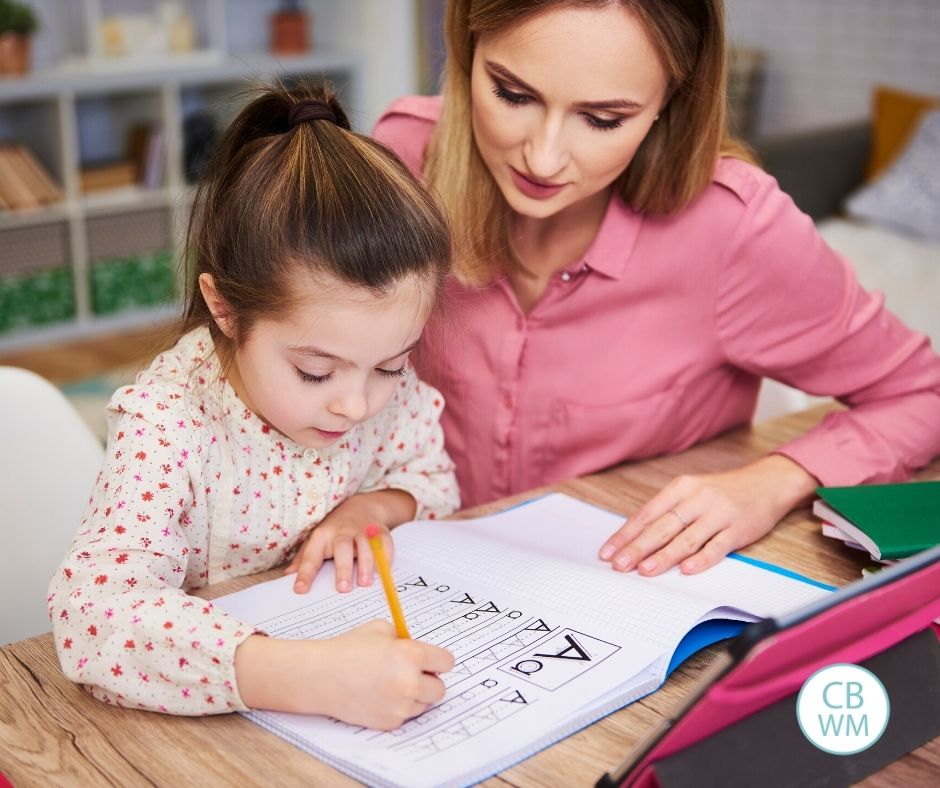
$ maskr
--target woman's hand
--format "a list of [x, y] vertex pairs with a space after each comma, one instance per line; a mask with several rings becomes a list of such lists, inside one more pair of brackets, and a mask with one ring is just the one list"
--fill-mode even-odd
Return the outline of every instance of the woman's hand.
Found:
[[791, 509], [808, 498], [819, 482], [799, 465], [780, 455], [772, 455], [738, 469], [722, 473], [677, 477], [648, 502], [601, 547], [600, 559], [611, 562], [614, 569], [626, 572], [636, 567], [641, 574], [651, 576], [660, 574], [678, 564], [684, 573], [697, 573], [716, 564], [731, 551], [755, 542], [770, 531]]
[[285, 574], [297, 573], [294, 588], [295, 593], [305, 593], [325, 560], [334, 559], [336, 589], [342, 593], [353, 589], [353, 559], [358, 561], [357, 584], [361, 586], [372, 585], [374, 562], [364, 530], [368, 524], [377, 524], [386, 552], [391, 562], [393, 546], [389, 529], [413, 518], [416, 510], [415, 499], [405, 491], [390, 489], [351, 496], [327, 515], [313, 530], [285, 570]]
[[372, 621], [334, 638], [319, 640], [285, 640], [252, 635], [236, 649], [236, 679], [240, 696], [248, 707], [330, 716], [348, 723], [376, 729], [389, 730], [420, 714], [444, 696], [446, 687], [437, 674], [453, 669], [454, 659], [450, 651], [422, 641], [396, 638], [394, 626], [384, 621]]

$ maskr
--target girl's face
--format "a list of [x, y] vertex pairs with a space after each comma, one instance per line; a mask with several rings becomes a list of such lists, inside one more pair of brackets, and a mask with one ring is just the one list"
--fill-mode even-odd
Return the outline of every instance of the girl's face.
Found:
[[666, 101], [667, 76], [644, 31], [631, 12], [614, 4], [598, 9], [565, 7], [542, 12], [503, 32], [480, 37], [475, 50], [471, 75], [472, 119], [477, 147], [511, 209], [530, 218], [548, 218], [582, 201], [602, 194], [628, 165]]
[[402, 281], [381, 298], [322, 274], [315, 278], [300, 272], [293, 281], [296, 307], [286, 316], [276, 319], [261, 319], [256, 322], [237, 351], [228, 377], [240, 399], [261, 419], [298, 444], [310, 448], [323, 448], [339, 440], [349, 429], [377, 414], [389, 401], [405, 373], [410, 352], [417, 342], [428, 316], [428, 285], [412, 277]]

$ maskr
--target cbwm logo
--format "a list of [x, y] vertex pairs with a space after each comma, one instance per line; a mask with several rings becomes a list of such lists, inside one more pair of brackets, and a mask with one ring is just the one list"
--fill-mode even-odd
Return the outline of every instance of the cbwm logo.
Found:
[[881, 736], [885, 729], [890, 715], [890, 704], [884, 686], [876, 676], [865, 668], [851, 664], [836, 664], [820, 669], [807, 679], [799, 693], [796, 706], [797, 720], [804, 735], [816, 747], [831, 754], [846, 755], [862, 751], [873, 745]]

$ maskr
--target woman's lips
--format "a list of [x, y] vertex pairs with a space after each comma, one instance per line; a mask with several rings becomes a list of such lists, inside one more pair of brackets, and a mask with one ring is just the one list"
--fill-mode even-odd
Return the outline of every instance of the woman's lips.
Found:
[[525, 195], [531, 198], [539, 200], [546, 200], [558, 193], [563, 188], [565, 184], [553, 184], [533, 180], [524, 175], [514, 168], [510, 166], [511, 175], [516, 188]]

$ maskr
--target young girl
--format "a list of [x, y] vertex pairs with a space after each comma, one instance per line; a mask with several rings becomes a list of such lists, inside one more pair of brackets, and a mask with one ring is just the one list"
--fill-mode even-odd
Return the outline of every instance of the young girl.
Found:
[[362, 529], [371, 521], [390, 527], [413, 518], [449, 514], [459, 503], [452, 463], [444, 450], [439, 418], [444, 403], [438, 392], [418, 381], [407, 362], [448, 273], [450, 236], [440, 210], [392, 152], [353, 132], [335, 99], [323, 89], [270, 89], [251, 102], [232, 123], [197, 194], [188, 243], [195, 269], [180, 339], [111, 399], [107, 455], [79, 531], [50, 587], [49, 608], [63, 671], [105, 702], [180, 714], [204, 714], [256, 708], [323, 714], [378, 729], [394, 727], [444, 695], [443, 683], [434, 675], [453, 666], [450, 653], [431, 644], [396, 639], [390, 624], [375, 622], [333, 639], [295, 642], [266, 637], [186, 590], [275, 567], [314, 532], [287, 571], [299, 571], [294, 590], [303, 592], [324, 559], [334, 558], [338, 590], [351, 590], [353, 557], [358, 557], [358, 584], [371, 584], [372, 562]]

